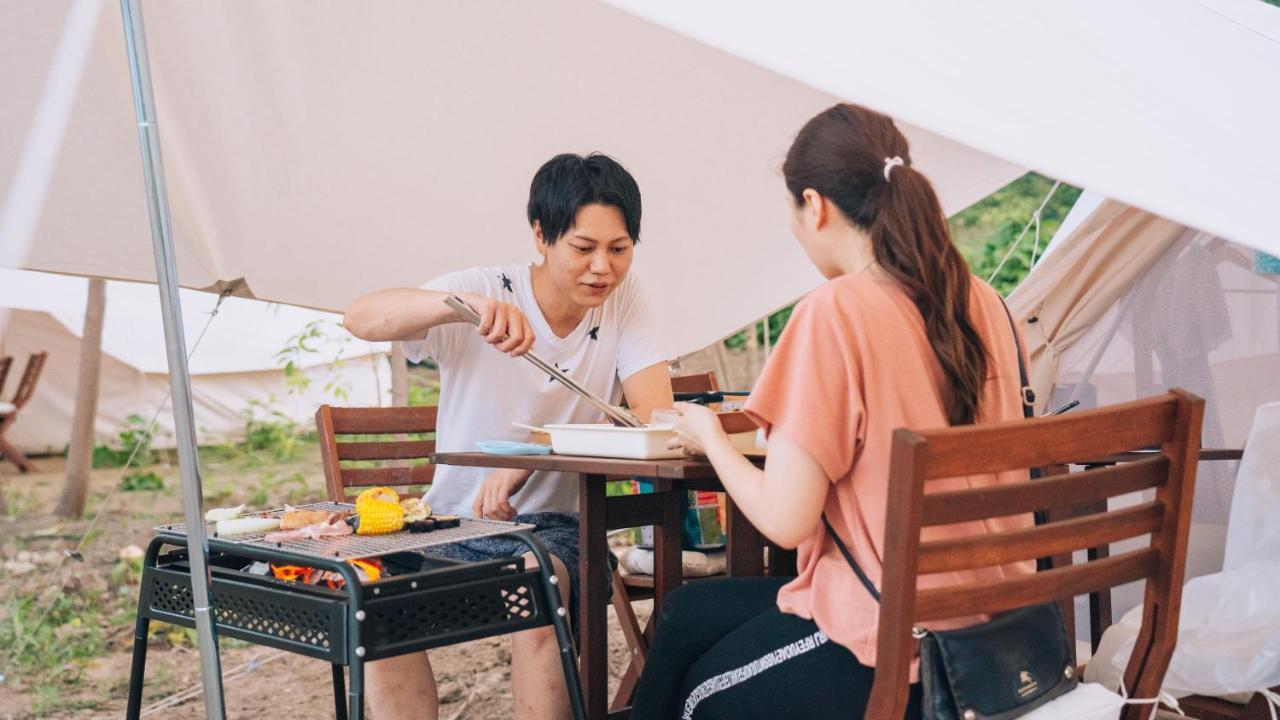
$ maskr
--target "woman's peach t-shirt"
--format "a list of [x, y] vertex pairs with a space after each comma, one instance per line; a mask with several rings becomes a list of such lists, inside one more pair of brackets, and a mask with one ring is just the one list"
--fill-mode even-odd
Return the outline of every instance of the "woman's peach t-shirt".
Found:
[[[881, 586], [891, 435], [896, 428], [923, 430], [946, 427], [942, 370], [927, 339], [921, 314], [902, 289], [881, 272], [871, 270], [830, 280], [799, 303], [744, 409], [770, 435], [780, 432], [815, 458], [832, 483], [823, 511], [875, 586]], [[851, 650], [863, 665], [875, 665], [879, 605], [862, 586], [820, 522], [798, 549], [798, 577], [780, 590], [777, 604], [782, 611], [812, 620], [833, 640]], [[973, 277], [969, 315], [988, 352], [988, 380], [979, 398], [977, 423], [1022, 419], [1018, 364], [1011, 323], [995, 290]], [[924, 576], [920, 588], [962, 584], [1035, 569], [1031, 563], [1016, 566]], [[1028, 526], [1030, 517], [1016, 517], [925, 530], [925, 539]], [[930, 482], [929, 491], [1029, 481], [1025, 471]], [[972, 624], [971, 620], [928, 624], [935, 628]]]

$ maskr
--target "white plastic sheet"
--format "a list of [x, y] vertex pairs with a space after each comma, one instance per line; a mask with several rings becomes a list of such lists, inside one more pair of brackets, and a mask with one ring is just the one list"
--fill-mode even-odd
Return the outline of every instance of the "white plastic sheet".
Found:
[[[1237, 478], [1227, 531], [1224, 571], [1246, 566], [1255, 561], [1264, 561], [1268, 558], [1280, 558], [1280, 402], [1264, 404], [1257, 409]], [[1274, 602], [1280, 606], [1280, 598]]]
[[[1176, 698], [1192, 694], [1223, 696], [1254, 691], [1280, 684], [1280, 591], [1280, 561], [1259, 561], [1218, 574], [1193, 579], [1184, 588], [1176, 649], [1164, 682], [1163, 690]], [[1125, 615], [1121, 621], [1106, 631], [1097, 651], [1086, 668], [1085, 679], [1117, 690], [1141, 623], [1140, 605]]]

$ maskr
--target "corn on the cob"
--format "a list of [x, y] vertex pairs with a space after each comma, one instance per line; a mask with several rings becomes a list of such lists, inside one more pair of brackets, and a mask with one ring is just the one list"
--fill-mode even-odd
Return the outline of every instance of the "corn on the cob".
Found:
[[404, 527], [404, 510], [399, 504], [399, 497], [395, 491], [384, 487], [378, 487], [363, 491], [357, 496], [355, 507], [359, 522], [356, 531], [358, 535], [376, 535], [397, 532]]

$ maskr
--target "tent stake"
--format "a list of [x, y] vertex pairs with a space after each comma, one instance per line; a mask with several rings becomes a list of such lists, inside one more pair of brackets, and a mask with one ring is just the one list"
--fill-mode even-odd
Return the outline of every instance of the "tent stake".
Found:
[[139, 136], [165, 336], [185, 518], [187, 524], [191, 584], [206, 717], [211, 720], [224, 720], [225, 716], [219, 655], [210, 602], [210, 579], [207, 557], [208, 550], [203, 519], [203, 503], [184, 330], [182, 325], [176, 265], [163, 167], [140, 0], [120, 0]]

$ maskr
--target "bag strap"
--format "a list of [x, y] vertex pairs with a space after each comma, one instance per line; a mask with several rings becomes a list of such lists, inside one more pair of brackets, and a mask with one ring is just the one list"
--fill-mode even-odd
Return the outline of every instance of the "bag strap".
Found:
[[[1021, 388], [1021, 400], [1024, 418], [1029, 419], [1034, 418], [1035, 393], [1030, 386], [1024, 361], [1022, 348], [1015, 322], [1007, 305], [1002, 298], [999, 298], [1009, 320], [1016, 348]], [[847, 547], [836, 533], [824, 512], [821, 517], [826, 530], [856, 575], [876, 603], [881, 601], [881, 594], [855, 560]], [[1043, 524], [1037, 512], [1036, 524]]]
[[1029, 384], [1029, 380], [1023, 357], [1023, 351], [1016, 325], [1011, 313], [1003, 298], [999, 298], [1009, 320], [1016, 348], [1020, 382], [1020, 392], [1024, 419], [1030, 419], [1035, 417], [1034, 406], [1036, 398], [1034, 391]]
[[864, 572], [857, 563], [843, 541], [837, 536], [824, 511], [822, 515], [822, 519], [828, 533], [835, 543], [847, 562], [873, 599], [879, 602], [881, 598], [879, 592]]

